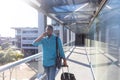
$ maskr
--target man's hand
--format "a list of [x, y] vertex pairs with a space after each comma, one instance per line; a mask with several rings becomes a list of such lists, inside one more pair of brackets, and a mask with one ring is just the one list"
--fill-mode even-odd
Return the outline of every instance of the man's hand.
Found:
[[67, 66], [66, 67], [68, 66], [67, 63], [66, 59], [63, 59], [63, 66]]
[[47, 32], [45, 32], [41, 35], [44, 37], [47, 36]]
[[47, 32], [45, 32], [36, 39], [35, 40], [34, 42], [36, 42], [40, 41], [43, 37], [47, 36]]

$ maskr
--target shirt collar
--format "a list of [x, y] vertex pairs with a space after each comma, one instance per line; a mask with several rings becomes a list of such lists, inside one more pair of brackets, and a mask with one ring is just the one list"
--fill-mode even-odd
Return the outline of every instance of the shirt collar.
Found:
[[53, 37], [54, 36], [53, 33], [50, 37], [50, 38], [47, 36], [45, 37], [48, 39], [49, 39]]

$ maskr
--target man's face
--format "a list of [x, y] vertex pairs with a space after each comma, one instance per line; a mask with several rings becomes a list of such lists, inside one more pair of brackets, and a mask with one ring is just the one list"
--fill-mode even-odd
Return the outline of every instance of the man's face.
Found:
[[49, 26], [48, 28], [47, 26], [46, 31], [49, 37], [50, 34], [51, 36], [53, 32], [53, 31]]

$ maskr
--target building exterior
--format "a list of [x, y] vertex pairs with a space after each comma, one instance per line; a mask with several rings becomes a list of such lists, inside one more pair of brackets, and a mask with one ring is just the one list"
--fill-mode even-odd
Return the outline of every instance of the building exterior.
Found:
[[5, 49], [6, 48], [8, 48], [10, 46], [12, 49], [15, 45], [15, 40], [16, 42], [15, 38], [7, 37], [0, 37], [0, 46]]
[[12, 28], [15, 29], [16, 33], [15, 31], [16, 35], [15, 33], [16, 40], [16, 44], [17, 48], [21, 50], [24, 54], [25, 57], [32, 55], [38, 52], [38, 47], [33, 46], [32, 44], [33, 40], [35, 40], [38, 36], [38, 28], [34, 28], [27, 27], [23, 28]]

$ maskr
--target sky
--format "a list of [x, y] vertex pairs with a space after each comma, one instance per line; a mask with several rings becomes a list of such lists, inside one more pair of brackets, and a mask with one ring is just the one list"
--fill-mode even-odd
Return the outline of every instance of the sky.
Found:
[[0, 0], [0, 36], [5, 37], [15, 37], [15, 30], [10, 28], [15, 27], [37, 27], [38, 25], [38, 14], [36, 9], [35, 11], [35, 9], [31, 7], [27, 4], [21, 0]]

